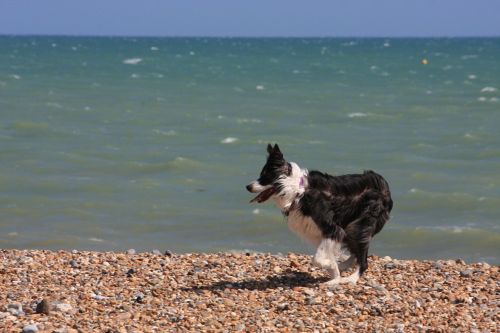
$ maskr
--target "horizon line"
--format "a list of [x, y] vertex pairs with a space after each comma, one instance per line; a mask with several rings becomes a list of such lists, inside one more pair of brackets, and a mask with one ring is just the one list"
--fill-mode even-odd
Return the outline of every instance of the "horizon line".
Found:
[[29, 33], [6, 33], [0, 32], [0, 37], [79, 37], [86, 38], [90, 37], [97, 38], [162, 38], [203, 38], [208, 39], [212, 38], [227, 39], [235, 38], [250, 39], [284, 39], [288, 38], [293, 39], [307, 38], [310, 39], [333, 38], [346, 39], [350, 38], [367, 39], [423, 39], [427, 38], [446, 39], [451, 39], [455, 38], [459, 39], [464, 38], [500, 38], [500, 34], [496, 35], [422, 35], [423, 36], [415, 35], [389, 36], [385, 35], [368, 35], [364, 36], [360, 35], [339, 35], [335, 36], [331, 35], [315, 35], [293, 36], [283, 36], [279, 35], [273, 36], [245, 35], [237, 35], [233, 36], [229, 35], [156, 35], [112, 34], [107, 35], [105, 34], [51, 34]]

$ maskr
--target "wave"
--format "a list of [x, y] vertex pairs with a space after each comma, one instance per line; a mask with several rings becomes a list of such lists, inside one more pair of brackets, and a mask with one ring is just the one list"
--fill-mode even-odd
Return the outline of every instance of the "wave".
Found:
[[124, 64], [135, 65], [143, 61], [143, 59], [141, 58], [131, 58], [123, 60], [123, 62]]
[[349, 113], [347, 116], [350, 118], [360, 118], [369, 116], [369, 114], [367, 113], [357, 112], [353, 112], [355, 113]]
[[481, 92], [496, 92], [497, 90], [497, 88], [488, 86], [483, 88], [482, 87]]
[[234, 143], [234, 142], [238, 141], [238, 138], [232, 137], [227, 137], [222, 140], [221, 139], [221, 143], [226, 144]]

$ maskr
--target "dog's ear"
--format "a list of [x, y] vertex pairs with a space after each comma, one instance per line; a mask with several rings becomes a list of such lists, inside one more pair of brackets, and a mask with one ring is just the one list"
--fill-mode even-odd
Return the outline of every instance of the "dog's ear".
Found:
[[276, 143], [273, 148], [272, 146], [272, 152], [269, 154], [276, 158], [281, 159], [283, 159], [283, 155], [281, 151], [280, 150], [279, 146]]
[[271, 144], [269, 143], [267, 147], [267, 150], [268, 154], [271, 154], [273, 151], [274, 150]]
[[274, 147], [270, 144], [268, 144], [267, 149], [268, 154], [271, 155], [276, 156], [280, 158], [283, 158], [283, 155], [280, 150], [277, 144], [274, 145]]
[[281, 156], [282, 154], [278, 145], [279, 144], [275, 144], [274, 148], [274, 152], [277, 153], [279, 153]]

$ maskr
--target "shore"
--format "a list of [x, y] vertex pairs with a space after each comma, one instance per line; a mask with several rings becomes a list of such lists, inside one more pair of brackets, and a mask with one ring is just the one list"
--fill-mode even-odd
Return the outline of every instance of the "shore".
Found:
[[498, 306], [495, 294], [500, 280], [499, 267], [484, 263], [466, 264], [462, 260], [432, 261], [400, 260], [370, 256], [369, 269], [356, 285], [344, 285], [329, 287], [323, 283], [328, 280], [327, 273], [312, 266], [309, 256], [290, 253], [283, 256], [254, 253], [185, 254], [88, 252], [82, 251], [0, 250], [0, 332], [7, 332], [175, 332], [193, 331], [202, 332], [272, 332], [276, 331], [287, 332], [423, 332], [427, 331], [448, 332], [498, 332]]

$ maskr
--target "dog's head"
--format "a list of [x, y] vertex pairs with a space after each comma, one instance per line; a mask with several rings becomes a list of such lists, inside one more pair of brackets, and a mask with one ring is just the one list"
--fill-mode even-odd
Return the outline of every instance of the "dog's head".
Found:
[[252, 193], [258, 193], [258, 195], [249, 202], [256, 202], [261, 203], [266, 201], [281, 190], [280, 180], [290, 175], [292, 171], [292, 166], [284, 158], [277, 144], [274, 145], [268, 144], [267, 149], [268, 155], [266, 163], [263, 168], [258, 179], [246, 186], [247, 190]]

